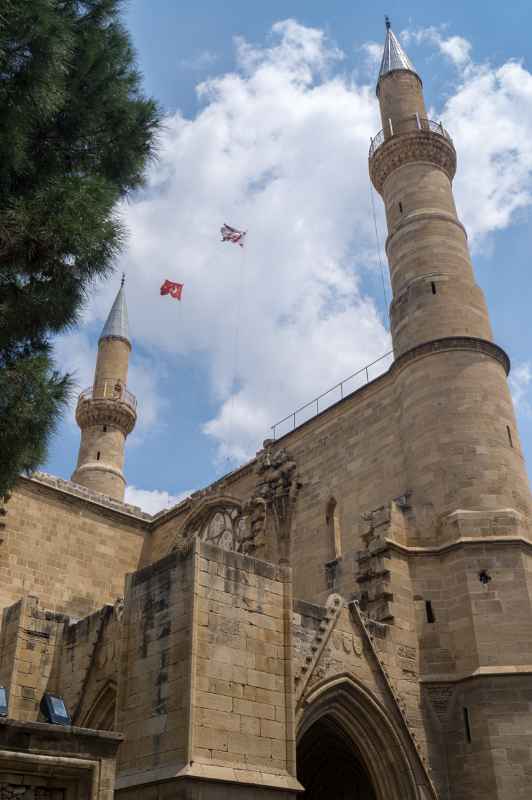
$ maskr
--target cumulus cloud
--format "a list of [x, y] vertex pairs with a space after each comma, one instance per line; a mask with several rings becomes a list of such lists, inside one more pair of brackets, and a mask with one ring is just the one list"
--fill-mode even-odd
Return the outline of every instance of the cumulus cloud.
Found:
[[519, 63], [511, 61], [495, 68], [487, 64], [466, 66], [463, 71], [461, 83], [446, 103], [441, 114], [444, 125], [452, 132], [459, 154], [459, 167], [455, 185], [456, 198], [473, 246], [481, 246], [489, 233], [508, 227], [517, 211], [530, 205], [532, 198], [531, 190], [532, 160], [532, 75]]
[[365, 60], [365, 66], [368, 71], [373, 70], [373, 78], [378, 73], [378, 69], [381, 63], [383, 54], [383, 48], [382, 43], [372, 42], [366, 42], [360, 47], [360, 51], [363, 55]]
[[510, 60], [500, 66], [473, 62], [471, 43], [459, 35], [446, 36], [444, 26], [405, 31], [401, 35], [405, 44], [429, 44], [455, 66], [448, 98], [441, 108], [429, 110], [429, 116], [437, 120], [441, 120], [452, 136], [458, 151], [459, 163], [454, 189], [460, 216], [466, 227], [473, 250], [484, 247], [489, 240], [489, 234], [509, 226], [519, 210], [529, 205], [532, 199], [531, 188], [532, 160], [532, 75], [519, 62]]
[[[313, 395], [389, 349], [389, 337], [373, 299], [362, 294], [359, 272], [375, 258], [367, 172], [367, 149], [370, 136], [380, 126], [371, 88], [351, 85], [345, 77], [328, 75], [341, 56], [322, 32], [289, 21], [275, 25], [268, 46], [260, 49], [240, 40], [236, 44], [237, 70], [202, 83], [197, 89], [203, 108], [192, 121], [177, 114], [169, 117], [145, 192], [123, 210], [131, 235], [127, 261], [129, 302], [137, 336], [162, 349], [191, 356], [202, 351], [209, 353], [209, 391], [220, 409], [214, 418], [205, 422], [204, 431], [219, 443], [219, 457], [239, 461], [254, 453], [274, 421]], [[218, 228], [223, 221], [249, 231], [245, 249], [220, 243]], [[165, 277], [185, 283], [182, 303], [162, 302], [156, 289]]]
[[147, 490], [139, 489], [133, 486], [126, 486], [124, 502], [128, 504], [137, 506], [147, 513], [154, 515], [160, 511], [174, 506], [179, 503], [192, 493], [188, 490], [174, 496], [165, 491], [155, 490]]
[[457, 67], [462, 68], [469, 64], [472, 47], [471, 43], [466, 39], [457, 35], [446, 37], [444, 34], [444, 27], [429, 26], [425, 28], [419, 28], [413, 31], [406, 30], [402, 32], [401, 37], [403, 42], [406, 46], [412, 42], [419, 44], [424, 43], [428, 43], [435, 46], [440, 52], [444, 56]]
[[[275, 24], [264, 46], [237, 39], [235, 71], [211, 78], [198, 86], [199, 112], [190, 120], [178, 112], [168, 117], [161, 137], [158, 160], [150, 169], [146, 188], [121, 209], [131, 237], [121, 264], [127, 271], [130, 315], [135, 335], [155, 356], [142, 364], [144, 378], [132, 371], [130, 385], [139, 394], [135, 381], [145, 388], [140, 413], [152, 423], [165, 412], [149, 394], [159, 355], [182, 355], [191, 363], [201, 355], [206, 371], [205, 391], [218, 410], [203, 426], [203, 433], [216, 441], [219, 457], [241, 461], [254, 454], [273, 422], [390, 348], [382, 299], [364, 291], [366, 271], [378, 270], [367, 167], [368, 141], [381, 128], [372, 75], [366, 82], [348, 76], [339, 50], [322, 31], [288, 20]], [[497, 67], [472, 62], [470, 42], [437, 32], [410, 34], [412, 44], [425, 43], [453, 65], [453, 88], [442, 108], [428, 112], [450, 129], [459, 153], [459, 169], [455, 185], [458, 207], [474, 247], [481, 247], [491, 232], [510, 225], [517, 211], [531, 203], [532, 141], [532, 75], [520, 64], [512, 61]], [[220, 243], [218, 229], [223, 222], [248, 230], [245, 249]], [[105, 287], [87, 313], [87, 320], [104, 319], [116, 287]], [[185, 283], [182, 303], [159, 297], [158, 287], [167, 278]], [[378, 60], [376, 44], [366, 44], [360, 58]], [[381, 202], [376, 200], [379, 223], [383, 231]]]

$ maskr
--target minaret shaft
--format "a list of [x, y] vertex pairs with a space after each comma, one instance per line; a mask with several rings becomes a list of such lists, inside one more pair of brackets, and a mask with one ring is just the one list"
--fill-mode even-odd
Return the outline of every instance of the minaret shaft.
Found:
[[457, 216], [451, 184], [456, 166], [456, 154], [450, 138], [441, 125], [427, 119], [421, 82], [416, 73], [407, 69], [397, 69], [380, 76], [377, 90], [383, 124], [382, 145], [374, 150], [370, 163], [371, 178], [384, 200], [389, 234], [386, 245], [393, 291], [391, 311], [391, 327], [396, 357], [421, 343], [444, 337], [465, 336], [491, 340], [492, 333], [483, 293], [475, 281], [465, 231]]
[[490, 321], [482, 290], [475, 281], [465, 229], [458, 218], [451, 186], [456, 168], [456, 152], [449, 135], [439, 123], [427, 120], [421, 80], [389, 29], [377, 91], [384, 130], [372, 141], [369, 164], [371, 180], [384, 201], [388, 227], [387, 250], [393, 295], [390, 311], [392, 337], [396, 364], [406, 365], [399, 372], [397, 385], [402, 404], [401, 422], [408, 486], [419, 500], [430, 498], [431, 514], [440, 519], [461, 509], [476, 510], [512, 509], [528, 515], [530, 496], [505, 369], [510, 367], [506, 355], [493, 343]]
[[110, 338], [100, 340], [99, 345], [94, 380], [94, 385], [96, 388], [101, 387], [107, 382], [112, 381], [119, 381], [125, 386], [127, 382], [130, 348], [127, 343], [122, 340]]
[[81, 430], [81, 440], [77, 465], [72, 480], [76, 483], [119, 500], [123, 500], [126, 483], [123, 473], [125, 441], [136, 423], [136, 400], [127, 389], [128, 362], [131, 349], [127, 328], [127, 314], [123, 285], [118, 294], [100, 338], [93, 386], [80, 395], [76, 411], [76, 419]]

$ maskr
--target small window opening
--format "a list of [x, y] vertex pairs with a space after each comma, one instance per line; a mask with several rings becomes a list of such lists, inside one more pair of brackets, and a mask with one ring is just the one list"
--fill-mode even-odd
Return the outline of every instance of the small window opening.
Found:
[[513, 448], [513, 441], [510, 428], [508, 425], [506, 426], [508, 438], [510, 446]]
[[399, 201], [398, 205], [399, 209], [399, 211], [402, 215], [403, 211], [403, 207], [402, 202]]
[[103, 427], [103, 432], [107, 432], [107, 427], [105, 424]]
[[98, 451], [96, 455], [96, 460], [100, 460], [100, 451]]
[[434, 612], [431, 601], [427, 600], [425, 602], [426, 614], [427, 622], [433, 624], [436, 620]]
[[436, 291], [436, 287], [435, 282], [431, 282], [432, 293], [434, 296], [437, 292]]
[[487, 570], [484, 569], [479, 572], [479, 580], [485, 587], [492, 579], [492, 578], [487, 571]]
[[472, 741], [470, 723], [469, 716], [468, 707], [463, 707], [464, 725], [467, 742], [469, 743], [473, 742]]

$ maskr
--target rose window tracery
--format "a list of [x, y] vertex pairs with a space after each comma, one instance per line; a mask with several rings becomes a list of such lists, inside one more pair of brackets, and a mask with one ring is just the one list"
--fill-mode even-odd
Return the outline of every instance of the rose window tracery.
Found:
[[190, 532], [191, 537], [198, 536], [201, 540], [228, 550], [240, 551], [241, 547], [241, 543], [245, 536], [244, 529], [245, 525], [245, 521], [239, 510], [240, 509], [227, 507], [223, 508], [218, 507], [212, 510], [206, 519], [202, 520], [196, 528]]

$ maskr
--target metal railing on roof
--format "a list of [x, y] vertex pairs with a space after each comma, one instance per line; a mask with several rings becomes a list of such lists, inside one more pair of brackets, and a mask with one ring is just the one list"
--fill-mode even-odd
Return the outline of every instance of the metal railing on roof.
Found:
[[375, 153], [385, 142], [398, 135], [411, 132], [418, 130], [429, 131], [444, 137], [447, 140], [452, 143], [452, 139], [447, 131], [443, 126], [441, 122], [436, 122], [427, 118], [420, 117], [418, 113], [397, 120], [392, 124], [392, 120], [388, 120], [388, 127], [380, 131], [371, 140], [369, 154], [370, 160], [375, 154]]
[[[382, 356], [354, 373], [304, 405], [289, 414], [284, 418], [271, 426], [274, 441], [277, 437], [277, 430], [287, 422], [286, 428], [280, 435], [282, 436], [293, 430], [299, 425], [316, 416], [330, 406], [353, 393], [386, 371], [386, 361], [391, 365], [393, 358], [393, 351], [389, 351]], [[310, 409], [307, 415], [302, 413]], [[329, 398], [324, 404], [324, 398]], [[320, 409], [320, 400], [322, 404]]]
[[96, 385], [89, 387], [81, 392], [78, 399], [78, 404], [88, 400], [96, 400], [100, 399], [113, 400], [124, 403], [136, 411], [137, 402], [136, 398], [124, 385], [117, 381], [105, 381]]

